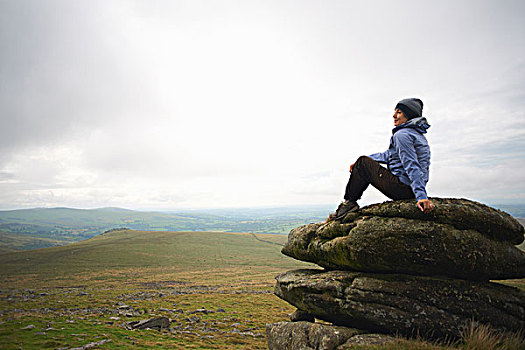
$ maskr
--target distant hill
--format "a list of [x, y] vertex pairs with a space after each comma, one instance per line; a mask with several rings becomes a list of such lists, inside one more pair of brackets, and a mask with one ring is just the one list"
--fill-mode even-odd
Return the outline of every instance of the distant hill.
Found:
[[[94, 209], [52, 208], [40, 208], [0, 211], [0, 253], [19, 250], [25, 250], [63, 245], [88, 239], [114, 228], [126, 228], [145, 231], [210, 231], [288, 234], [291, 229], [301, 225], [324, 220], [333, 208], [324, 206], [313, 206], [312, 207], [260, 208], [191, 210], [174, 212], [137, 211], [114, 207]], [[516, 217], [525, 218], [525, 205], [493, 205], [495, 207], [505, 211]]]
[[137, 230], [150, 231], [210, 231], [266, 233], [286, 234], [293, 228], [303, 224], [324, 220], [331, 209], [322, 207], [300, 208], [231, 209], [223, 209], [175, 212], [177, 213], [134, 211], [126, 209], [109, 207], [96, 209], [48, 208], [39, 208], [4, 211], [0, 211], [0, 252], [31, 249], [62, 245], [87, 239], [114, 228], [124, 227]]
[[54, 284], [69, 283], [77, 279], [84, 283], [87, 277], [97, 280], [101, 275], [106, 279], [119, 279], [121, 271], [130, 271], [149, 276], [152, 270], [182, 271], [200, 269], [207, 272], [216, 269], [227, 269], [244, 267], [251, 270], [261, 266], [262, 270], [275, 268], [278, 272], [287, 267], [311, 266], [309, 264], [294, 260], [280, 253], [281, 246], [285, 243], [287, 237], [283, 235], [257, 235], [244, 233], [200, 232], [170, 232], [122, 230], [109, 232], [84, 241], [63, 246], [22, 252], [13, 252], [0, 255], [0, 281], [20, 282], [27, 287], [34, 283], [46, 285], [50, 282]]
[[499, 204], [495, 204], [497, 205], [492, 205], [493, 207], [504, 211], [515, 217], [520, 218], [525, 218], [525, 205], [523, 204], [507, 205]]

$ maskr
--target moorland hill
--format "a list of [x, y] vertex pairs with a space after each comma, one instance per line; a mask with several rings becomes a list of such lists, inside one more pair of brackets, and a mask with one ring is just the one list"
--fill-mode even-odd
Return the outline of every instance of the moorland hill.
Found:
[[319, 220], [325, 217], [330, 209], [319, 207], [305, 208], [281, 208], [190, 210], [176, 213], [170, 212], [158, 212], [136, 211], [118, 208], [84, 209], [60, 208], [40, 208], [4, 211], [0, 211], [0, 252], [34, 249], [62, 245], [87, 239], [114, 228], [127, 228], [144, 231], [211, 231], [234, 232], [273, 233], [286, 234], [293, 228], [299, 225]]

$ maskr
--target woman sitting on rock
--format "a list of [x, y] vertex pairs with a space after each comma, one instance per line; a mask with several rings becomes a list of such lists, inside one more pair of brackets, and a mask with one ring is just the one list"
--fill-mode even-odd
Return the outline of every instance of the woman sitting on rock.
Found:
[[[350, 165], [350, 177], [344, 197], [345, 201], [340, 204], [335, 213], [330, 215], [328, 220], [339, 220], [345, 217], [347, 213], [359, 210], [357, 202], [370, 183], [386, 196], [394, 200], [408, 199], [415, 198], [418, 206], [423, 212], [428, 213], [432, 211], [434, 207], [433, 203], [428, 199], [425, 187], [429, 177], [430, 149], [425, 134], [430, 126], [422, 115], [423, 103], [420, 99], [414, 98], [402, 99], [396, 106], [394, 114], [394, 127], [388, 150], [368, 156], [360, 156], [356, 162]], [[380, 163], [388, 164], [386, 169]]]

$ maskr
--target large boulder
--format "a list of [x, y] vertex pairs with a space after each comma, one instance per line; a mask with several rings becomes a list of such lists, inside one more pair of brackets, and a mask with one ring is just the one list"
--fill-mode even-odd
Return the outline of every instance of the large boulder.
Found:
[[392, 210], [393, 205], [402, 205], [395, 202], [363, 209], [360, 213], [351, 213], [352, 219], [348, 218], [343, 222], [335, 221], [305, 225], [291, 231], [282, 253], [296, 259], [315, 263], [328, 269], [337, 269], [385, 273], [397, 273], [436, 276], [445, 276], [472, 280], [511, 279], [525, 277], [525, 253], [508, 242], [494, 240], [474, 229], [460, 229], [448, 223], [411, 218], [384, 216], [373, 216], [372, 212]]
[[266, 332], [268, 348], [270, 350], [339, 350], [351, 345], [379, 345], [395, 341], [395, 338], [378, 334], [362, 334], [364, 331], [345, 327], [324, 324], [305, 322], [280, 322], [266, 325]]
[[284, 273], [276, 277], [275, 294], [296, 307], [314, 315], [318, 318], [338, 325], [361, 329], [373, 332], [411, 336], [420, 335], [427, 338], [459, 338], [462, 329], [473, 321], [488, 325], [496, 330], [517, 331], [525, 328], [525, 293], [515, 288], [489, 282], [474, 282], [461, 280], [403, 275], [385, 275], [343, 271], [296, 270]]
[[515, 218], [504, 212], [479, 203], [465, 199], [443, 198], [432, 198], [435, 208], [431, 213], [425, 214], [418, 209], [413, 200], [390, 201], [361, 208], [361, 215], [366, 215], [386, 217], [398, 217], [437, 222], [451, 225], [457, 229], [473, 229], [490, 238], [499, 241], [511, 242], [514, 246], [524, 242], [524, 228]]

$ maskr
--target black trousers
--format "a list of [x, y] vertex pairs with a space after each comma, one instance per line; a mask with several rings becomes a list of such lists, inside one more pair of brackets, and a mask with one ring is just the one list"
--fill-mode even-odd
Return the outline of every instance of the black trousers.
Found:
[[403, 183], [387, 169], [378, 162], [366, 156], [359, 157], [354, 166], [348, 183], [346, 189], [344, 199], [352, 201], [357, 201], [370, 184], [371, 184], [386, 196], [394, 200], [407, 199], [416, 198], [410, 186]]

